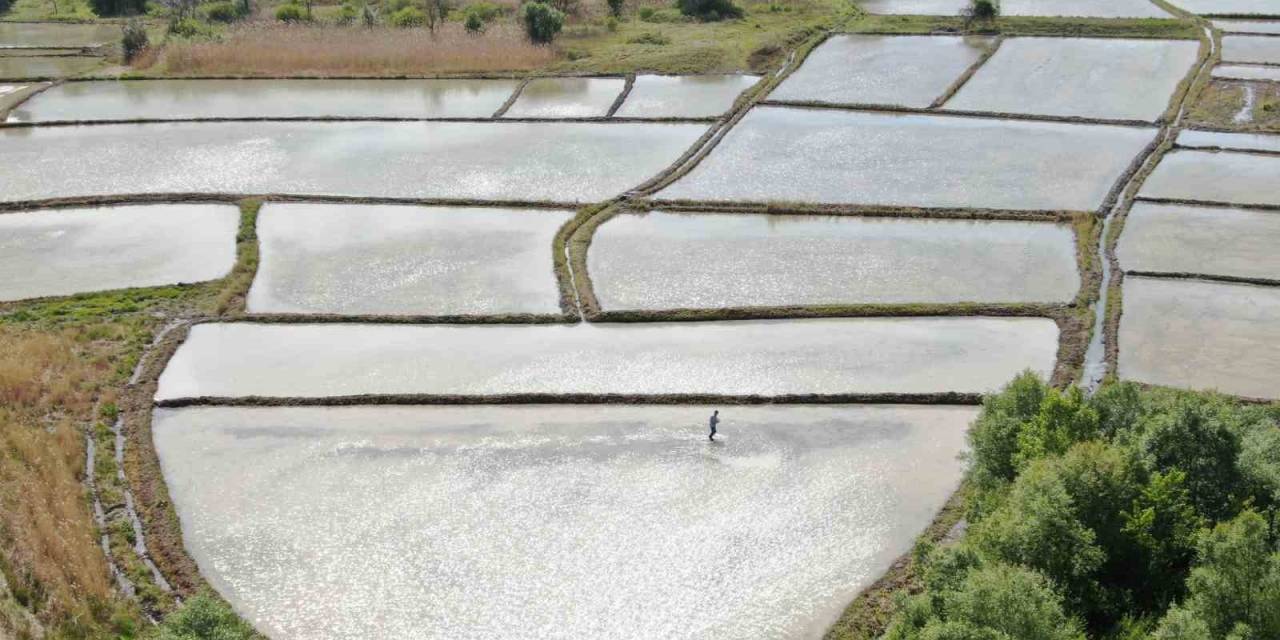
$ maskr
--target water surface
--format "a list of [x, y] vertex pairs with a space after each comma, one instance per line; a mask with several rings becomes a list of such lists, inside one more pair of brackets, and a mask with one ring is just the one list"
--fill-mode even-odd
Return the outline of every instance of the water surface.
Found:
[[13, 47], [34, 48], [45, 47], [68, 48], [77, 48], [117, 42], [121, 36], [121, 27], [117, 24], [88, 24], [0, 22], [0, 49]]
[[224, 277], [235, 262], [235, 238], [240, 218], [238, 208], [230, 205], [178, 204], [44, 210], [0, 214], [0, 300], [12, 300], [126, 288], [198, 282]]
[[621, 78], [581, 78], [559, 77], [555, 78], [538, 78], [528, 83], [506, 113], [506, 117], [552, 118], [587, 117], [604, 117], [625, 87], [625, 80]]
[[1011, 38], [1004, 41], [996, 52], [944, 107], [949, 109], [1129, 120], [1156, 121], [1168, 108], [1172, 94], [1197, 61], [1199, 42], [1192, 40], [1173, 41], [1117, 39], [1037, 38]]
[[1056, 302], [1072, 300], [1079, 286], [1073, 230], [1068, 226], [1043, 223], [837, 217], [654, 213], [617, 215], [598, 229], [589, 248], [589, 272], [596, 295], [605, 309], [652, 309], [921, 302]]
[[1135, 204], [1128, 216], [1117, 250], [1123, 269], [1156, 272], [1189, 273], [1280, 280], [1280, 255], [1275, 249], [1280, 243], [1280, 215], [1271, 212], [1224, 208], [1196, 207], [1181, 205], [1164, 205], [1142, 202]]
[[1172, 0], [1171, 4], [1190, 12], [1203, 15], [1223, 15], [1230, 16], [1245, 15], [1268, 16], [1280, 16], [1280, 5], [1273, 0]]
[[0, 78], [17, 79], [58, 78], [78, 75], [98, 67], [103, 63], [101, 58], [82, 56], [0, 56]]
[[674, 323], [549, 325], [200, 324], [194, 328], [161, 377], [157, 399], [208, 396], [318, 397], [365, 394], [710, 394], [763, 395], [904, 392], [977, 392], [997, 389], [1019, 371], [1029, 368], [1047, 375], [1053, 366], [1058, 344], [1058, 326], [1046, 318], [880, 318]]
[[519, 82], [515, 80], [171, 80], [67, 82], [44, 92], [13, 113], [11, 118], [20, 121], [157, 119], [325, 117], [382, 117], [415, 118], [462, 117], [489, 118], [508, 98]]
[[992, 38], [983, 37], [844, 35], [843, 35], [831, 37], [810, 54], [799, 69], [790, 75], [768, 98], [775, 100], [804, 101], [851, 104], [882, 104], [922, 108], [930, 106], [992, 45]]
[[1155, 128], [1085, 125], [962, 117], [769, 107], [754, 108], [692, 172], [657, 195], [661, 198], [724, 201], [841, 203], [941, 207], [1090, 210], [1098, 208], [1122, 173], [1156, 134]]
[[[1280, 38], [1270, 36], [1252, 35], [1227, 35], [1222, 38], [1222, 60], [1226, 62], [1249, 63], [1262, 63], [1280, 65]], [[1280, 14], [1280, 3], [1276, 4], [1276, 12]]]
[[719, 116], [729, 111], [740, 94], [760, 81], [758, 76], [740, 75], [671, 76], [657, 75], [638, 75], [628, 96], [614, 116], [621, 117], [653, 118], [664, 117], [712, 117]]
[[1140, 194], [1145, 197], [1251, 204], [1280, 204], [1280, 158], [1241, 153], [1183, 150], [1177, 150], [1166, 155], [1144, 184]]
[[10, 200], [131, 193], [197, 192], [202, 193], [272, 193], [417, 198], [474, 198], [511, 200], [598, 201], [627, 190], [652, 177], [676, 159], [706, 130], [704, 125], [674, 124], [331, 122], [224, 122], [202, 123], [118, 124], [0, 130], [6, 161], [0, 168], [0, 199]]
[[720, 442], [707, 443], [704, 426], [711, 407], [613, 406], [398, 407], [156, 410], [153, 429], [157, 451], [189, 551], [210, 583], [247, 619], [274, 640], [445, 638], [569, 638], [758, 640], [818, 637], [851, 599], [905, 553], [960, 481], [965, 427], [976, 415], [976, 407], [834, 406], [723, 407]]
[[1013, 16], [1054, 16], [1104, 18], [1160, 18], [1171, 19], [1175, 17], [1148, 0], [1000, 0], [1000, 10], [1002, 15]]
[[1280, 67], [1273, 67], [1238, 65], [1217, 65], [1212, 72], [1212, 78], [1261, 81], [1280, 82]]
[[969, 0], [860, 0], [856, 3], [864, 10], [873, 14], [904, 15], [928, 15], [957, 16], [970, 4]]
[[1280, 135], [1272, 134], [1255, 134], [1233, 133], [1193, 130], [1182, 130], [1177, 139], [1177, 145], [1188, 147], [1203, 147], [1229, 149], [1239, 149], [1265, 151], [1280, 153]]
[[1237, 20], [1213, 20], [1212, 22], [1215, 27], [1225, 32], [1232, 33], [1249, 33], [1280, 34], [1280, 21], [1259, 21]]
[[442, 314], [559, 313], [559, 291], [552, 264], [552, 240], [558, 228], [572, 216], [572, 212], [510, 209], [271, 203], [264, 206], [257, 222], [262, 259], [246, 303], [250, 312], [350, 314]]
[[1225, 393], [1258, 398], [1280, 398], [1280, 295], [1280, 288], [1195, 281], [1145, 278], [1129, 276], [1124, 282], [1124, 307], [1119, 336], [1119, 374], [1121, 378], [1154, 384], [1194, 389], [1216, 389]]

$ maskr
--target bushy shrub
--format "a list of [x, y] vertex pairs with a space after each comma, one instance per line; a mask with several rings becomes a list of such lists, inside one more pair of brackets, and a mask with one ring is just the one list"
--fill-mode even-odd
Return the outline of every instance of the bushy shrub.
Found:
[[239, 12], [235, 4], [228, 0], [224, 0], [206, 5], [204, 10], [207, 18], [211, 21], [227, 23], [232, 22], [241, 17]]
[[482, 23], [487, 24], [502, 16], [504, 12], [504, 8], [496, 4], [489, 2], [477, 2], [465, 6], [463, 10], [464, 16], [464, 21], [474, 15]]
[[122, 30], [122, 50], [125, 62], [130, 62], [150, 45], [145, 26], [141, 20], [131, 19], [124, 24]]
[[[146, 0], [90, 0], [94, 13], [101, 17], [116, 16], [125, 16], [140, 15], [146, 12]], [[9, 0], [0, 0], [0, 12], [4, 11], [3, 3]]]
[[639, 16], [642, 22], [657, 23], [673, 23], [694, 21], [694, 19], [684, 15], [678, 10], [673, 8], [667, 9], [655, 9], [651, 7], [642, 7], [639, 12]]
[[169, 23], [166, 34], [171, 37], [190, 38], [207, 37], [213, 34], [212, 29], [206, 24], [194, 18], [185, 18]]
[[610, 16], [605, 22], [606, 30], [611, 33], [613, 33], [617, 31], [620, 25], [619, 21], [617, 18]]
[[360, 15], [360, 11], [353, 5], [349, 3], [344, 3], [340, 8], [336, 20], [338, 24], [345, 25], [349, 25], [354, 24]]
[[990, 21], [995, 19], [999, 14], [999, 5], [998, 0], [971, 0], [969, 6], [965, 7], [962, 14], [968, 21]]
[[7, 12], [11, 6], [11, 0], [0, 0], [0, 14]]
[[306, 13], [304, 8], [296, 4], [288, 3], [278, 7], [275, 12], [275, 18], [279, 21], [289, 23], [297, 23], [307, 21]]
[[482, 33], [485, 28], [485, 23], [476, 13], [467, 13], [464, 22], [464, 28], [468, 33], [477, 34]]
[[407, 6], [391, 14], [388, 19], [389, 23], [393, 26], [403, 28], [413, 28], [425, 26], [427, 22], [427, 17], [426, 13], [417, 7]]
[[730, 0], [677, 0], [677, 7], [683, 15], [710, 22], [728, 19], [735, 19], [743, 17], [743, 10]]
[[623, 12], [625, 0], [606, 0], [610, 15], [616, 18], [620, 18]]
[[520, 18], [526, 32], [532, 42], [540, 44], [550, 43], [562, 29], [565, 17], [564, 13], [543, 2], [536, 1], [524, 4], [521, 8]]
[[154, 640], [251, 640], [258, 637], [251, 626], [239, 618], [229, 606], [212, 596], [203, 593], [191, 598], [177, 611], [168, 616], [158, 628]]

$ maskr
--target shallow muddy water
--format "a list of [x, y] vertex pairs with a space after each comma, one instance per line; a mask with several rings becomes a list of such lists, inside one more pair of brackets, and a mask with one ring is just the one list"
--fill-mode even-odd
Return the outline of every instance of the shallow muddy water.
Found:
[[948, 109], [1111, 119], [1154, 121], [1168, 109], [1171, 95], [1197, 61], [1199, 41], [1168, 41], [1107, 38], [1011, 38], [1004, 41], [996, 52], [944, 107]]
[[801, 67], [768, 96], [774, 100], [801, 101], [852, 104], [880, 104], [922, 108], [930, 106], [993, 44], [993, 39], [984, 37], [837, 35], [827, 40], [808, 56]]
[[1280, 255], [1274, 249], [1280, 245], [1280, 217], [1272, 212], [1146, 203], [1135, 204], [1126, 221], [1117, 251], [1123, 269], [1156, 272], [1187, 273], [1280, 280]]
[[39, 47], [76, 48], [117, 42], [121, 36], [121, 27], [117, 24], [79, 24], [0, 22], [0, 49], [12, 47]]
[[406, 118], [463, 117], [489, 118], [508, 98], [519, 82], [515, 80], [168, 80], [67, 82], [41, 94], [10, 115], [13, 121], [163, 119], [281, 117], [391, 117]]
[[1119, 337], [1119, 374], [1121, 378], [1155, 384], [1196, 389], [1211, 389], [1242, 396], [1274, 399], [1280, 396], [1280, 294], [1280, 288], [1195, 281], [1130, 277], [1125, 278], [1123, 309]]
[[1111, 18], [1160, 18], [1173, 19], [1173, 15], [1161, 9], [1148, 0], [1001, 0], [1000, 5], [1001, 14], [1009, 16], [1049, 16]]
[[1058, 302], [1072, 300], [1079, 286], [1073, 233], [1070, 226], [1027, 222], [993, 222], [845, 217], [654, 213], [615, 216], [596, 231], [589, 252], [589, 273], [597, 296], [605, 310], [928, 302]]
[[1097, 208], [1131, 162], [1157, 133], [1151, 128], [1016, 121], [968, 117], [894, 114], [759, 106], [746, 116], [692, 172], [657, 194], [658, 198], [724, 201], [840, 203], [940, 207], [1091, 210]]
[[560, 78], [536, 78], [527, 84], [504, 116], [508, 117], [555, 118], [584, 117], [604, 117], [625, 87], [625, 80], [621, 78]]
[[929, 15], [956, 16], [971, 3], [967, 0], [860, 0], [856, 3], [864, 10], [873, 14], [904, 15]]
[[875, 318], [677, 323], [551, 325], [283, 325], [240, 323], [197, 325], [161, 377], [157, 399], [208, 396], [318, 397], [367, 394], [491, 395], [496, 394], [704, 394], [763, 395], [916, 392], [976, 392], [996, 389], [1026, 367], [1048, 375], [1056, 357], [1059, 330], [1052, 320], [1033, 318]]
[[657, 75], [638, 75], [629, 94], [615, 116], [640, 118], [681, 117], [689, 118], [719, 116], [729, 111], [741, 93], [759, 82], [759, 76], [742, 75], [669, 76]]
[[250, 312], [349, 314], [441, 314], [559, 313], [559, 291], [552, 263], [552, 241], [557, 229], [574, 214], [562, 211], [327, 204], [290, 204], [268, 203], [257, 219], [262, 259], [246, 303]]
[[1249, 33], [1280, 34], [1280, 20], [1264, 21], [1234, 20], [1213, 20], [1212, 22], [1215, 27], [1225, 32], [1232, 33]]
[[1166, 155], [1145, 183], [1139, 195], [1146, 197], [1249, 204], [1280, 204], [1280, 157], [1270, 157], [1244, 153], [1179, 150]]
[[82, 56], [0, 56], [0, 78], [13, 79], [58, 78], [77, 75], [99, 67], [103, 63], [101, 58]]
[[157, 410], [153, 421], [156, 446], [188, 549], [209, 581], [239, 612], [274, 640], [361, 638], [586, 638], [793, 639], [818, 637], [851, 599], [905, 553], [960, 481], [965, 429], [976, 407], [837, 406], [722, 407], [719, 440], [709, 444], [704, 431], [712, 407], [614, 406], [398, 407]]
[[198, 282], [221, 278], [229, 272], [235, 261], [235, 238], [239, 223], [239, 209], [231, 205], [181, 204], [47, 210], [0, 213], [0, 300], [12, 300], [126, 288]]
[[618, 194], [654, 176], [679, 157], [707, 129], [704, 125], [616, 123], [529, 123], [225, 122], [207, 123], [117, 124], [0, 130], [0, 145], [7, 159], [0, 167], [0, 199], [9, 200], [130, 193], [219, 192], [461, 199], [596, 201]]
[[1248, 15], [1280, 17], [1280, 5], [1274, 0], [1170, 0], [1170, 4], [1190, 12], [1203, 15]]
[[[1222, 37], [1222, 58], [1224, 62], [1280, 64], [1280, 38], [1270, 36], [1229, 35]], [[1280, 13], [1280, 3], [1276, 3], [1277, 13]]]
[[1182, 146], [1265, 151], [1280, 153], [1280, 135], [1274, 134], [1253, 134], [1231, 133], [1191, 130], [1184, 130], [1178, 135], [1177, 143]]
[[1237, 65], [1218, 65], [1213, 70], [1211, 75], [1215, 78], [1262, 81], [1280, 82], [1280, 67], [1272, 67]]

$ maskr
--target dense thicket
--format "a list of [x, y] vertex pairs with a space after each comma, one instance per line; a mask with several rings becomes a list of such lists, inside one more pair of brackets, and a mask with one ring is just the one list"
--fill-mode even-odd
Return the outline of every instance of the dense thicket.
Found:
[[145, 0], [90, 0], [92, 8], [97, 15], [102, 17], [113, 16], [127, 16], [140, 15], [146, 12], [146, 4]]
[[1110, 385], [1090, 399], [1076, 389], [1059, 392], [1028, 372], [988, 399], [969, 433], [971, 498], [966, 511], [970, 526], [962, 542], [943, 548], [922, 547], [916, 554], [923, 567], [924, 593], [904, 598], [886, 636], [890, 640], [1074, 640], [1086, 637], [1173, 640], [1263, 640], [1280, 638], [1280, 554], [1277, 550], [1277, 508], [1280, 503], [1280, 409], [1239, 404], [1220, 396], [1163, 390], [1146, 391], [1128, 383]]

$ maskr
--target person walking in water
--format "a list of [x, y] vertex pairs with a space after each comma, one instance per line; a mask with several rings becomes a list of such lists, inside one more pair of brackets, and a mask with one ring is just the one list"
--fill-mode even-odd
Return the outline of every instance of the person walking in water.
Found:
[[718, 410], [715, 410], [709, 420], [710, 433], [709, 436], [709, 441], [715, 441], [715, 436], [717, 432], [717, 426], [719, 422], [718, 414]]

